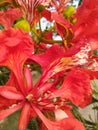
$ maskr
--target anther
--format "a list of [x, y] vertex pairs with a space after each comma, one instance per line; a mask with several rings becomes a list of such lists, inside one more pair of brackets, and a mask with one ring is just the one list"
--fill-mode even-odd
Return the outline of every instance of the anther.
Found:
[[41, 96], [40, 99], [39, 97], [37, 101], [40, 102], [42, 100]]
[[28, 94], [26, 97], [26, 98], [29, 102], [32, 98], [34, 96], [32, 94]]

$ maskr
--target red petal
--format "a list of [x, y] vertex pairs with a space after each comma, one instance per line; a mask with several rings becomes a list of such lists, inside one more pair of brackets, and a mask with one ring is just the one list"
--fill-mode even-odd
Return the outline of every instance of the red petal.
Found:
[[[72, 65], [72, 61], [70, 57], [65, 57], [67, 58], [60, 58], [51, 63], [43, 73], [36, 85], [33, 89], [33, 92], [38, 92], [36, 90], [40, 89], [41, 88], [41, 84], [42, 86], [46, 81], [47, 83], [48, 79], [52, 78], [54, 76], [59, 75], [59, 73], [62, 73], [66, 71], [64, 70], [67, 70], [73, 67], [70, 65]], [[53, 86], [52, 85], [53, 84], [48, 84], [51, 86], [47, 86], [49, 87]]]
[[0, 12], [0, 23], [3, 24], [3, 25], [5, 28], [6, 29], [10, 28], [14, 23], [15, 21], [16, 20], [22, 16], [22, 14], [20, 10], [16, 8], [15, 8], [2, 12]]
[[6, 55], [8, 55], [8, 52], [6, 46], [4, 46], [0, 45], [0, 53], [1, 51], [0, 58], [0, 62], [1, 62], [7, 59]]
[[[34, 50], [34, 46], [33, 45], [32, 40], [28, 33], [25, 32], [20, 29], [16, 29], [10, 28], [11, 29], [5, 30], [0, 32], [0, 45], [5, 46], [6, 46], [6, 50], [8, 53], [7, 52], [5, 60], [0, 62], [0, 65], [9, 67], [12, 70], [16, 77], [18, 81], [21, 91], [25, 94], [24, 87], [23, 74], [23, 70], [22, 72], [24, 62], [29, 58]], [[13, 46], [11, 41], [11, 40], [13, 40]], [[17, 42], [16, 40], [17, 38]], [[1, 49], [0, 51], [2, 51]], [[19, 42], [20, 41], [22, 42]]]
[[[87, 35], [91, 35], [92, 38], [92, 34], [97, 32], [98, 34], [98, 23], [97, 25], [98, 21], [98, 1], [96, 0], [94, 2], [91, 0], [83, 0], [83, 1], [80, 7], [78, 7], [76, 17], [77, 15], [77, 21], [75, 25], [73, 27], [73, 31], [75, 32], [75, 36], [79, 36], [80, 39], [82, 37], [80, 36]], [[90, 31], [88, 31], [91, 26], [93, 27], [90, 29]]]
[[31, 90], [33, 85], [32, 76], [30, 71], [28, 67], [25, 67], [24, 73], [26, 80], [26, 90], [29, 91]]
[[2, 120], [8, 116], [13, 113], [19, 109], [23, 106], [23, 103], [19, 104], [15, 106], [14, 106], [11, 108], [4, 110], [0, 110], [0, 120]]
[[51, 12], [50, 11], [45, 9], [45, 10], [41, 12], [41, 16], [44, 17], [49, 21], [51, 21]]
[[[5, 43], [6, 46], [11, 47], [18, 46], [16, 45], [20, 44], [21, 40], [17, 38], [13, 37], [14, 38], [6, 38]], [[15, 42], [14, 44], [12, 43]]]
[[39, 109], [34, 106], [33, 107], [34, 109], [37, 114], [45, 125], [48, 129], [49, 130], [53, 130], [51, 129], [56, 130], [60, 130], [58, 126], [58, 123], [53, 122], [49, 120], [43, 115]]
[[84, 73], [85, 72], [89, 75], [91, 80], [98, 79], [98, 71], [88, 70], [90, 69], [84, 69]]
[[[46, 39], [52, 40], [53, 39], [52, 36], [52, 31], [48, 31], [50, 32], [46, 32], [44, 36], [45, 40]], [[46, 42], [46, 44], [47, 44], [47, 43]]]
[[14, 104], [16, 104], [16, 100], [9, 100], [1, 96], [0, 97], [0, 110], [5, 109]]
[[56, 22], [64, 27], [64, 26], [68, 28], [70, 27], [70, 23], [66, 20], [59, 14], [56, 12], [52, 12], [52, 19], [56, 21]]
[[22, 100], [24, 99], [24, 96], [18, 91], [13, 87], [7, 86], [2, 86], [4, 87], [0, 87], [0, 95], [8, 99]]
[[[69, 130], [85, 130], [85, 129], [82, 123], [76, 119], [74, 118], [66, 118], [64, 119], [60, 121], [59, 120], [59, 125], [62, 130], [66, 130], [64, 129]], [[60, 130], [60, 129], [59, 128], [59, 130]]]
[[55, 12], [55, 14], [53, 11], [52, 15], [52, 19], [55, 20], [55, 26], [57, 30], [57, 31], [61, 36], [63, 39], [65, 37], [68, 29], [69, 28], [71, 27], [69, 22], [65, 19], [59, 14]]
[[48, 90], [54, 86], [54, 83], [50, 83], [52, 82], [48, 83], [49, 82], [46, 83], [45, 83], [39, 86], [39, 88], [36, 93], [38, 94], [36, 95], [40, 95], [40, 93], [44, 93]]
[[17, 80], [13, 72], [11, 70], [9, 80], [7, 81], [6, 86], [13, 86], [18, 90], [19, 89], [19, 85]]
[[[65, 88], [65, 92], [66, 94], [66, 89], [70, 90], [70, 95], [69, 99], [76, 105], [81, 105], [79, 106], [83, 107], [91, 102], [92, 98], [92, 90], [90, 82], [90, 78], [83, 70], [79, 69], [73, 69], [75, 70], [71, 71], [65, 79], [61, 87], [62, 88], [66, 87]], [[64, 96], [64, 93], [62, 93], [63, 95], [61, 96]]]
[[59, 47], [61, 46], [57, 45], [53, 45], [52, 47], [47, 50], [44, 54], [34, 55], [32, 55], [31, 59], [32, 59], [41, 65], [42, 69], [45, 70], [48, 65], [52, 62], [58, 58], [63, 57], [65, 53], [63, 49]]
[[[33, 106], [34, 109], [40, 118], [43, 122], [44, 124], [48, 129], [49, 130], [53, 130], [51, 129], [56, 130], [66, 130], [64, 129], [69, 130], [85, 130], [85, 129], [82, 123], [77, 120], [78, 119], [70, 118], [65, 118], [59, 121], [55, 121], [55, 122], [49, 120], [42, 114], [40, 110]], [[44, 129], [46, 130], [46, 128]]]
[[25, 130], [29, 121], [30, 115], [30, 111], [31, 107], [30, 104], [26, 103], [25, 103], [24, 107], [22, 109], [19, 120], [18, 130]]
[[92, 90], [90, 82], [90, 78], [88, 74], [86, 73], [81, 69], [77, 69], [79, 68], [75, 69], [69, 72], [67, 76], [66, 76], [64, 81], [61, 87], [53, 92], [53, 96], [52, 94], [51, 98], [58, 97], [64, 98], [69, 100], [74, 103], [74, 104], [78, 106], [83, 107], [90, 103], [92, 100]]

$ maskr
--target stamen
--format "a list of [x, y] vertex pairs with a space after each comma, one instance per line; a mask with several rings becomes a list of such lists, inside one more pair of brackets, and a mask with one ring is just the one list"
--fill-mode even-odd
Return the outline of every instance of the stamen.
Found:
[[47, 98], [48, 96], [47, 92], [46, 94], [45, 92], [44, 97]]
[[42, 100], [41, 96], [40, 99], [39, 97], [37, 101], [40, 102]]
[[57, 98], [53, 98], [52, 101], [55, 102], [57, 101]]
[[55, 105], [55, 109], [58, 109], [60, 107], [57, 105]]
[[27, 100], [30, 101], [32, 99], [33, 95], [34, 94], [28, 94], [26, 97]]
[[62, 107], [64, 104], [63, 100], [60, 104]]
[[51, 94], [51, 91], [48, 90], [47, 92], [50, 94]]

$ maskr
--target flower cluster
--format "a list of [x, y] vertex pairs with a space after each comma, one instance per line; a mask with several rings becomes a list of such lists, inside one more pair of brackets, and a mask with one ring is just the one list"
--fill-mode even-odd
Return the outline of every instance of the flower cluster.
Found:
[[[72, 109], [74, 109], [74, 106], [83, 108], [92, 102], [92, 97], [93, 89], [91, 84], [91, 80], [98, 78], [98, 58], [94, 53], [98, 48], [98, 0], [83, 0], [81, 5], [77, 9], [71, 5], [66, 4], [70, 1], [68, 0], [8, 0], [4, 0], [4, 2], [0, 2], [3, 8], [0, 12], [0, 24], [4, 27], [0, 32], [0, 67], [4, 66], [9, 68], [10, 72], [9, 79], [4, 85], [0, 85], [0, 120], [2, 120], [16, 111], [20, 109], [20, 113], [18, 126], [18, 130], [25, 130], [27, 127], [30, 120], [36, 117], [39, 123], [39, 130], [85, 130], [85, 127], [82, 122], [75, 118], [72, 113]], [[40, 71], [41, 75], [35, 85], [33, 80], [34, 80], [32, 75], [34, 71]], [[41, 21], [44, 17], [50, 25], [43, 30], [41, 25]], [[54, 35], [60, 37], [60, 40], [55, 40]]]

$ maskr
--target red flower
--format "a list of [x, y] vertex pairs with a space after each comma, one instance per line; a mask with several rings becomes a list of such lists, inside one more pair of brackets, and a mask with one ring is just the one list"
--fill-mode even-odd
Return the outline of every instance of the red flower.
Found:
[[[32, 59], [41, 65], [42, 69], [44, 70], [50, 63], [59, 58], [70, 57], [72, 61], [72, 67], [81, 66], [79, 67], [83, 66], [89, 68], [89, 64], [92, 63], [97, 60], [95, 60], [93, 57], [93, 62], [92, 61], [91, 56], [93, 51], [97, 49], [98, 49], [98, 23], [97, 25], [98, 21], [98, 1], [96, 0], [93, 3], [92, 0], [85, 0], [81, 3], [83, 4], [77, 9], [77, 11], [76, 15], [77, 21], [73, 26], [68, 23], [68, 21], [66, 24], [66, 20], [60, 18], [61, 16], [57, 13], [55, 13], [56, 15], [55, 19], [56, 23], [57, 23], [56, 27], [58, 27], [57, 30], [57, 31], [64, 39], [64, 32], [66, 29], [67, 27], [67, 31], [70, 27], [72, 27], [73, 33], [73, 38], [67, 41], [66, 39], [66, 45], [64, 50], [64, 48], [59, 46], [60, 45], [55, 45], [50, 48], [43, 54], [34, 55], [30, 58]], [[93, 64], [92, 68], [96, 65], [94, 64]], [[89, 29], [90, 25], [92, 28]], [[62, 32], [62, 28], [63, 26], [63, 30]], [[51, 15], [55, 16], [54, 14]], [[57, 26], [58, 25], [59, 23], [59, 26]], [[70, 36], [69, 33], [68, 35]], [[62, 42], [64, 42], [63, 40]], [[93, 72], [93, 69], [92, 70]]]
[[16, 8], [11, 9], [6, 11], [1, 11], [0, 14], [0, 24], [2, 24], [5, 28], [6, 29], [10, 28], [10, 26], [11, 28], [15, 21], [16, 20], [22, 16], [22, 12], [18, 9]]
[[23, 75], [22, 74], [23, 65], [26, 60], [27, 60], [34, 50], [34, 43], [33, 45], [32, 40], [28, 34], [28, 33], [25, 32], [20, 29], [15, 29], [9, 28], [11, 29], [5, 30], [0, 32], [0, 53], [1, 51], [0, 60], [0, 65], [2, 66], [6, 66], [12, 70], [16, 76], [19, 83], [21, 84], [21, 81], [20, 80]]
[[[41, 77], [37, 83], [33, 88], [32, 83], [32, 77], [30, 71], [27, 67], [24, 70], [24, 80], [21, 78], [21, 84], [19, 84], [17, 89], [17, 84], [15, 87], [16, 82], [14, 85], [14, 86], [10, 86], [10, 81], [7, 87], [7, 85], [3, 86], [0, 87], [0, 95], [5, 98], [9, 100], [16, 100], [17, 104], [13, 104], [13, 106], [6, 109], [0, 110], [0, 120], [4, 119], [6, 117], [17, 110], [21, 108], [22, 108], [19, 120], [19, 124], [18, 129], [21, 130], [25, 130], [29, 120], [32, 118], [37, 114], [49, 130], [53, 129], [56, 130], [60, 130], [62, 127], [62, 130], [66, 128], [66, 130], [70, 128], [70, 129], [72, 128], [75, 130], [79, 129], [84, 130], [84, 128], [82, 124], [77, 120], [73, 118], [67, 117], [69, 118], [65, 118], [65, 116], [60, 117], [60, 120], [58, 121], [52, 121], [46, 118], [41, 112], [52, 111], [52, 112], [58, 109], [64, 109], [65, 107], [65, 112], [68, 105], [67, 106], [67, 101], [73, 98], [73, 100], [76, 100], [72, 97], [75, 93], [76, 96], [77, 91], [75, 92], [73, 88], [69, 85], [67, 88], [67, 83], [64, 87], [64, 83], [58, 90], [56, 87], [57, 83], [53, 81], [49, 82], [47, 81], [52, 78], [55, 73], [53, 73], [53, 69], [54, 71], [60, 66], [55, 64], [57, 63], [53, 64], [43, 73]], [[69, 120], [72, 120], [73, 122], [77, 122], [77, 126], [74, 124], [70, 124]], [[81, 86], [76, 86], [77, 89], [83, 89], [83, 87], [80, 83], [79, 85]], [[80, 99], [84, 99], [84, 97], [82, 95], [82, 94], [84, 95], [83, 91], [80, 91], [81, 95]], [[63, 90], [64, 90], [65, 96], [62, 95], [64, 94], [60, 92]], [[69, 126], [67, 126], [67, 122], [69, 122]], [[21, 86], [23, 91], [20, 90]], [[58, 73], [58, 72], [59, 71], [55, 72]], [[25, 83], [23, 84], [22, 84], [23, 82]], [[83, 84], [84, 86], [84, 81]], [[72, 96], [70, 95], [72, 94]], [[56, 119], [58, 119], [57, 117]], [[18, 78], [18, 75], [17, 76]], [[77, 82], [76, 83], [77, 85]], [[88, 95], [87, 96], [88, 98]], [[67, 110], [68, 112], [68, 109]]]
[[[49, 62], [53, 60], [52, 58], [50, 61], [48, 55], [45, 56], [43, 53], [43, 57], [40, 57], [43, 58], [43, 63], [45, 59], [47, 61], [46, 64], [42, 63], [39, 59], [40, 59], [38, 56], [37, 59], [41, 64], [43, 68], [44, 67], [48, 66], [49, 63], [51, 67], [52, 64], [54, 64], [54, 69], [50, 71], [55, 74], [62, 71], [62, 72], [66, 72], [66, 71], [75, 67], [75, 69], [73, 71], [69, 72], [65, 79], [64, 78], [64, 82], [61, 88], [60, 87], [61, 91], [60, 93], [60, 90], [57, 90], [58, 95], [62, 93], [62, 95], [66, 95], [65, 96], [67, 95], [65, 94], [67, 89], [66, 87], [70, 88], [70, 89], [67, 90], [72, 90], [71, 88], [74, 88], [73, 89], [72, 93], [71, 91], [68, 91], [68, 95], [66, 96], [70, 95], [68, 96], [70, 97], [65, 97], [72, 101], [75, 105], [81, 105], [79, 106], [83, 107], [89, 103], [91, 102], [92, 98], [92, 91], [90, 83], [90, 78], [86, 70], [85, 72], [85, 69], [78, 69], [74, 66], [79, 65], [78, 61], [75, 62], [73, 59], [73, 57], [68, 57], [64, 58], [64, 55], [63, 58], [59, 58], [57, 58], [58, 53], [60, 57], [62, 57], [62, 54], [65, 54], [63, 53], [61, 53], [61, 55], [60, 56], [59, 52], [53, 55], [55, 57], [52, 57], [57, 59], [51, 63]], [[53, 54], [52, 49], [56, 47], [57, 46], [55, 46], [48, 50], [48, 51], [46, 54], [50, 54], [50, 53], [52, 54]], [[75, 91], [81, 98], [80, 100], [78, 97], [77, 98], [78, 95], [74, 95], [75, 93]], [[56, 90], [54, 94], [55, 95], [57, 96], [56, 92]], [[60, 75], [59, 78], [58, 80], [60, 80]], [[74, 99], [75, 96], [76, 102]], [[64, 84], [64, 88], [63, 90], [63, 86]], [[64, 94], [64, 90], [65, 88], [65, 92]], [[58, 48], [55, 50], [60, 49]], [[79, 88], [77, 87], [82, 86]], [[83, 74], [84, 76], [84, 77], [82, 76]], [[82, 60], [81, 58], [80, 61]], [[55, 77], [56, 79], [56, 74]], [[58, 50], [60, 51], [60, 52], [62, 51]], [[79, 100], [77, 100], [78, 98]], [[49, 53], [48, 52], [51, 52]], [[45, 69], [44, 70], [45, 72]], [[64, 73], [63, 74], [64, 76]], [[79, 94], [80, 93], [82, 94]]]
[[69, 65], [73, 66], [71, 67], [74, 67], [84, 65], [88, 63], [89, 58], [89, 54], [91, 50], [90, 44], [89, 46], [88, 44], [85, 46], [83, 46], [84, 42], [83, 40], [82, 44], [80, 41], [80, 44], [77, 44], [66, 50], [62, 47], [62, 48], [58, 45], [54, 45], [48, 49], [47, 50], [44, 54], [35, 54], [31, 56], [31, 59], [35, 61], [40, 64], [43, 70], [44, 71], [46, 67], [54, 61], [61, 58], [61, 60], [64, 59], [70, 59], [71, 63], [70, 65], [70, 62], [69, 61]]
[[41, 114], [40, 111], [39, 112], [37, 108], [36, 111], [40, 113], [40, 116], [41, 120], [42, 119], [44, 124], [48, 127], [46, 128], [42, 123], [41, 130], [52, 130], [50, 129], [57, 130], [66, 130], [64, 129], [69, 130], [85, 130], [85, 129], [82, 123], [78, 121], [78, 120], [71, 117], [69, 118], [64, 118], [61, 120], [53, 122], [54, 121], [47, 120], [47, 118], [46, 117], [42, 115], [42, 112]]
[[77, 68], [73, 70], [69, 72], [69, 73], [64, 80], [64, 81], [60, 88], [54, 92], [52, 97], [58, 96], [59, 98], [59, 96], [63, 98], [66, 97], [66, 99], [70, 100], [74, 104], [78, 106], [83, 107], [90, 103], [92, 100], [92, 89], [90, 83], [90, 79], [89, 75], [85, 73], [82, 69]]

